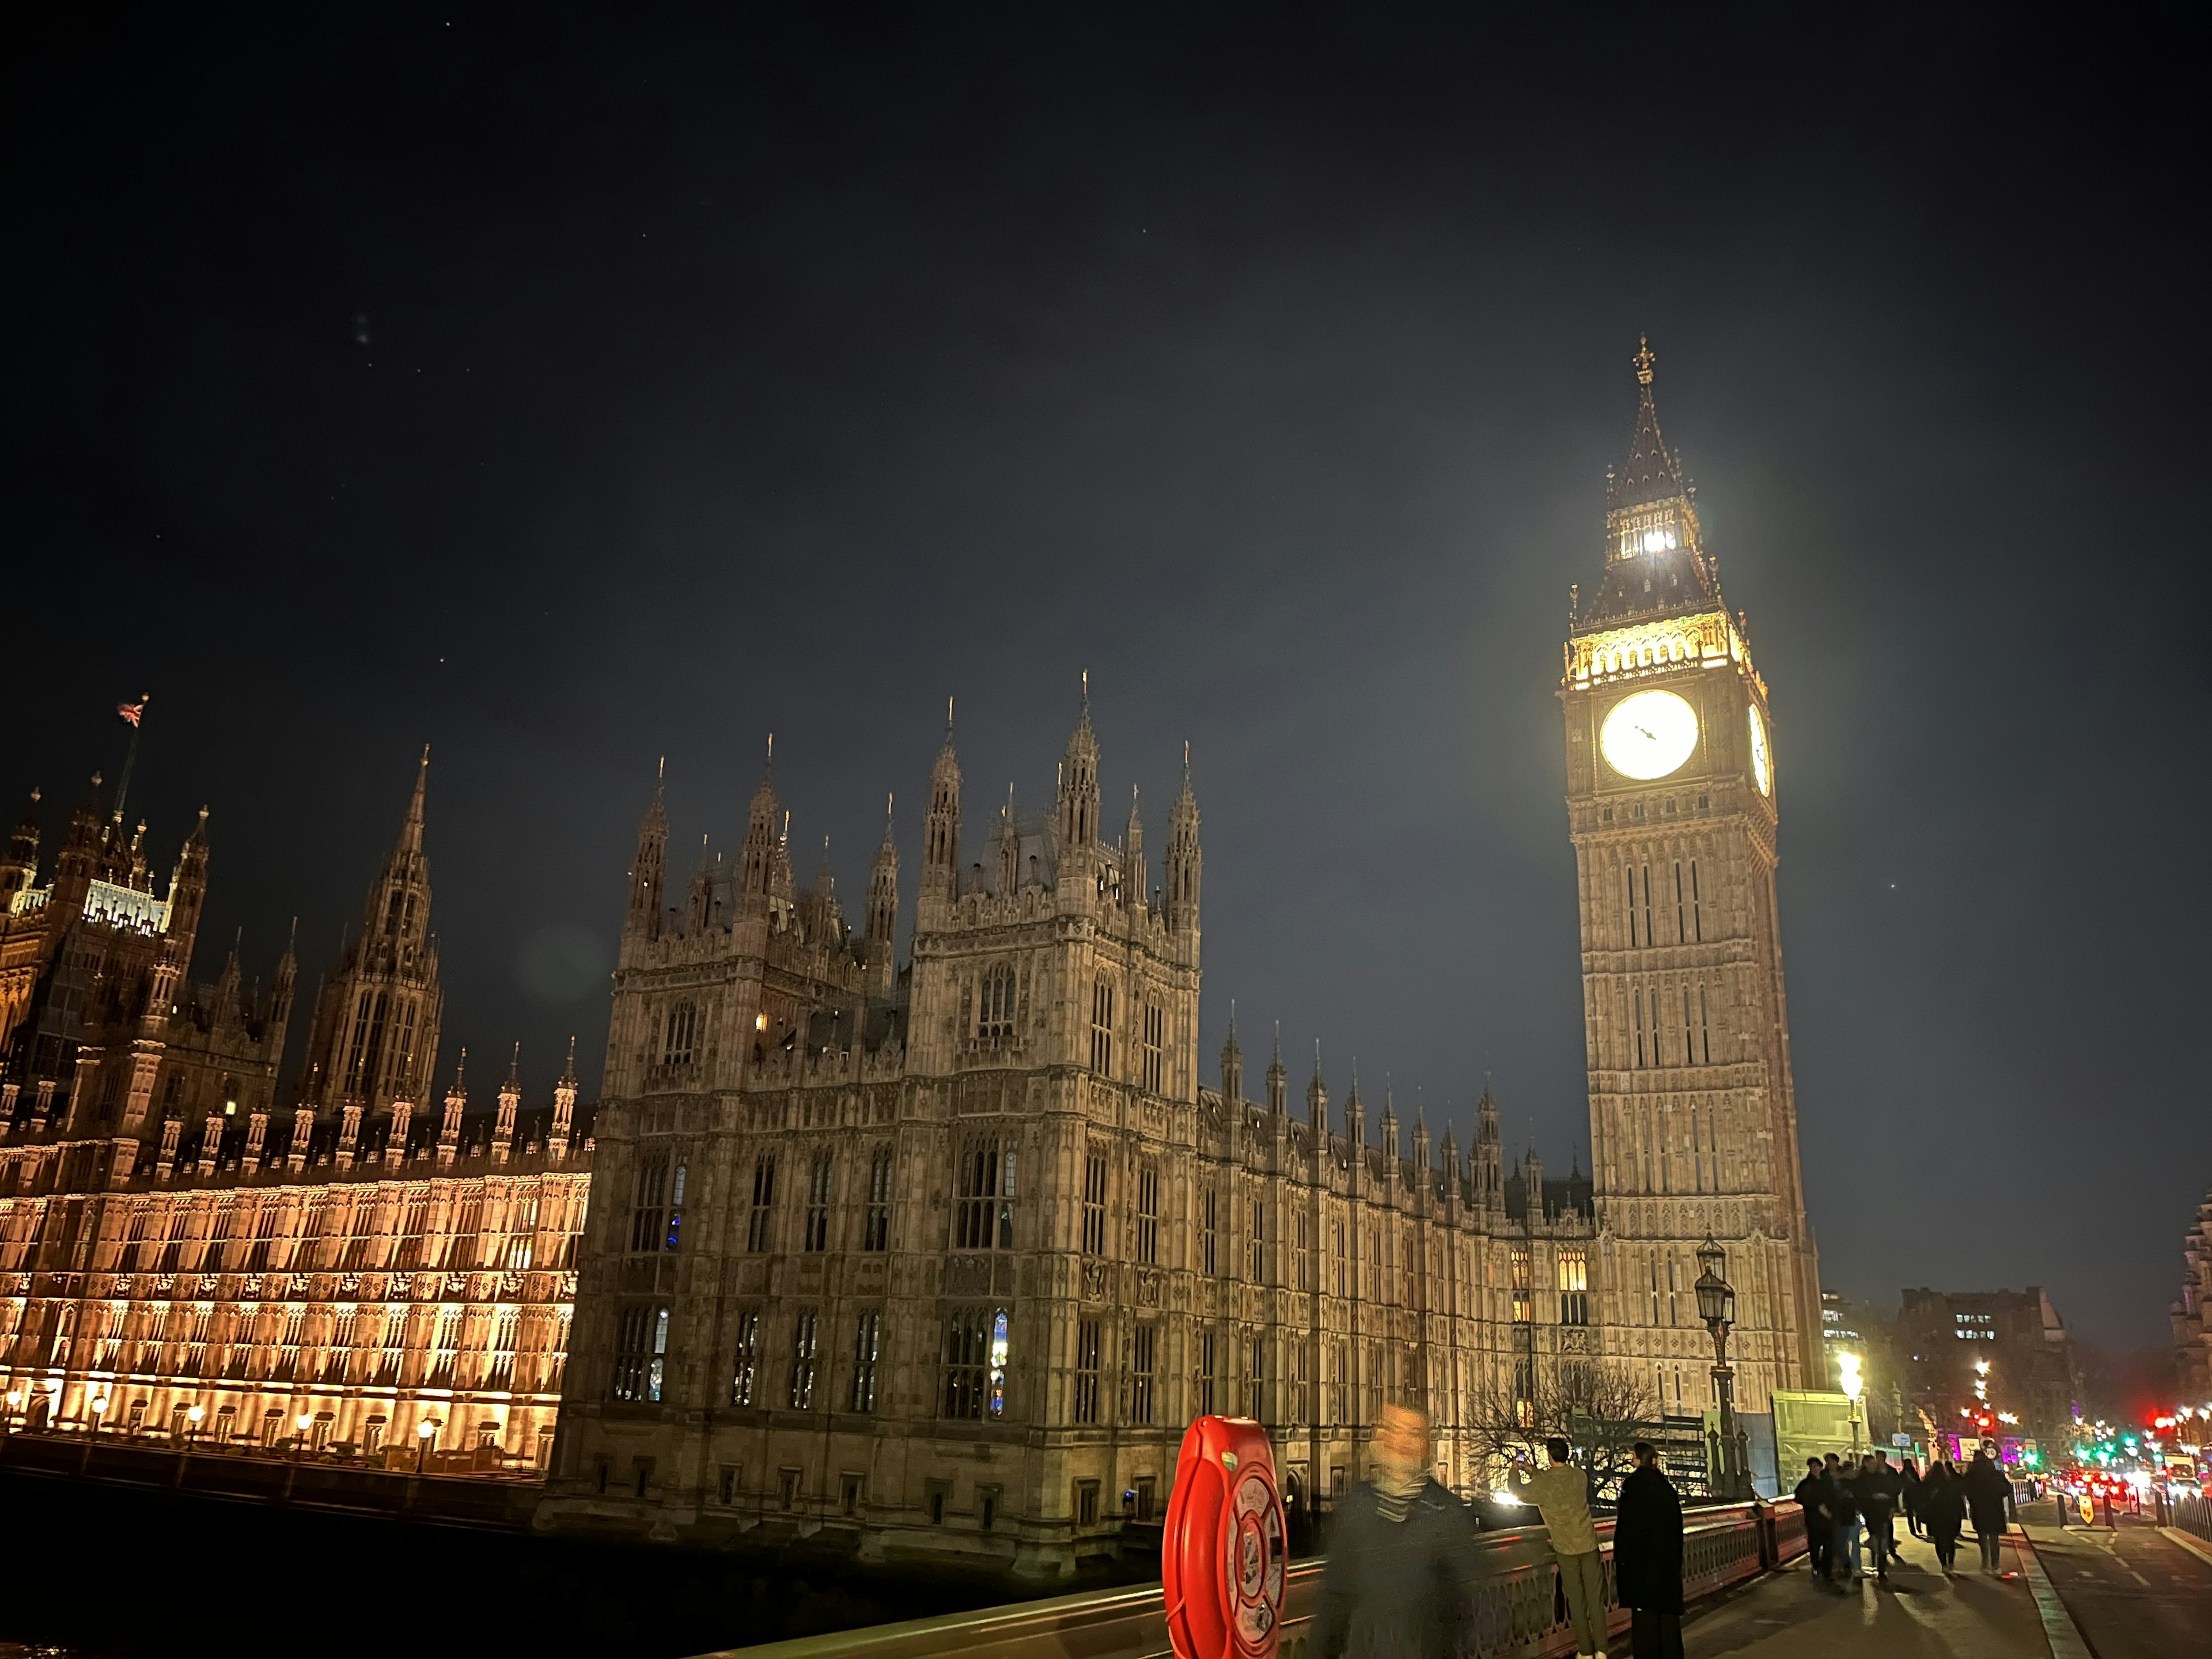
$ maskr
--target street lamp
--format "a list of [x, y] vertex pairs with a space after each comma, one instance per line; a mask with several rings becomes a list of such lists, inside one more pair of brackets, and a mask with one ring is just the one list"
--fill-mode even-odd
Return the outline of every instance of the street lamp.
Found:
[[20, 1412], [24, 1398], [23, 1391], [19, 1388], [9, 1390], [5, 1396], [9, 1419], [7, 1426], [12, 1430], [17, 1425], [15, 1419]]
[[1863, 1424], [1861, 1411], [1864, 1390], [1859, 1355], [1842, 1351], [1837, 1357], [1842, 1389], [1847, 1396], [1852, 1435], [1852, 1450], [1856, 1455], [1860, 1448], [1860, 1433]]
[[1721, 1497], [1733, 1501], [1744, 1496], [1743, 1449], [1738, 1443], [1733, 1402], [1733, 1374], [1727, 1359], [1727, 1344], [1735, 1310], [1735, 1291], [1723, 1276], [1726, 1264], [1725, 1253], [1709, 1234], [1695, 1255], [1701, 1271], [1694, 1286], [1698, 1311], [1713, 1339], [1716, 1356], [1711, 1373], [1717, 1409], [1720, 1465], [1717, 1484]]
[[303, 1411], [298, 1413], [294, 1419], [296, 1431], [294, 1451], [295, 1462], [299, 1461], [303, 1453], [307, 1436], [313, 1424], [313, 1419], [310, 1413]]
[[427, 1452], [438, 1430], [436, 1420], [426, 1419], [418, 1423], [416, 1432], [418, 1438], [418, 1476], [425, 1472]]
[[189, 1426], [187, 1432], [187, 1443], [188, 1449], [196, 1440], [199, 1427], [206, 1414], [204, 1407], [196, 1403], [190, 1407], [186, 1413]]
[[110, 1397], [106, 1395], [97, 1395], [88, 1402], [92, 1416], [90, 1431], [95, 1442], [100, 1422], [110, 1404]]

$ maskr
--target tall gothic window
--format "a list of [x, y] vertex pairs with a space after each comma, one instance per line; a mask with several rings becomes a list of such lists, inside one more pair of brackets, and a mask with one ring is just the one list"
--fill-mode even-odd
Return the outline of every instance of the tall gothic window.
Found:
[[772, 1249], [775, 1166], [775, 1153], [763, 1152], [756, 1161], [749, 1222], [747, 1250], [757, 1254]]
[[1647, 946], [1656, 943], [1656, 933], [1654, 928], [1651, 879], [1649, 864], [1644, 864], [1640, 870], [1642, 894], [1642, 916], [1644, 942]]
[[623, 1310], [619, 1321], [612, 1391], [617, 1401], [649, 1403], [661, 1401], [669, 1340], [670, 1310], [665, 1304], [635, 1304]]
[[1154, 1371], [1158, 1327], [1147, 1322], [1134, 1326], [1131, 1347], [1130, 1423], [1139, 1425], [1150, 1425], [1153, 1420], [1155, 1394]]
[[1251, 1225], [1247, 1243], [1248, 1258], [1246, 1276], [1249, 1283], [1259, 1285], [1267, 1283], [1266, 1266], [1267, 1213], [1264, 1198], [1256, 1196], [1251, 1201], [1250, 1218]]
[[640, 1159], [635, 1179], [629, 1247], [633, 1255], [662, 1250], [667, 1232], [672, 1159], [665, 1152], [653, 1152]]
[[816, 1383], [818, 1359], [819, 1311], [809, 1309], [795, 1316], [792, 1364], [788, 1395], [789, 1407], [795, 1410], [811, 1409]]
[[1013, 1036], [1016, 1009], [1016, 981], [1014, 969], [1010, 964], [1001, 964], [990, 969], [983, 978], [978, 1024], [978, 1036], [986, 1042], [1008, 1041]]
[[1558, 1286], [1560, 1297], [1560, 1324], [1579, 1327], [1589, 1325], [1588, 1267], [1584, 1252], [1578, 1248], [1561, 1250], [1557, 1261]]
[[1690, 860], [1690, 895], [1693, 942], [1702, 942], [1701, 904], [1697, 860]]
[[1111, 1076], [1113, 1069], [1114, 988], [1105, 977], [1100, 976], [1094, 985], [1092, 1020], [1091, 1068], [1100, 1074]]
[[1200, 1196], [1200, 1272], [1210, 1277], [1217, 1272], [1217, 1220], [1218, 1191], [1210, 1186], [1202, 1189]]
[[1101, 1331], [1098, 1320], [1079, 1320], [1077, 1328], [1073, 1421], [1081, 1425], [1094, 1425], [1098, 1422], [1099, 1382]]
[[738, 1314], [736, 1350], [732, 1377], [731, 1404], [744, 1407], [755, 1405], [761, 1341], [762, 1314], [750, 1310]]
[[1626, 866], [1626, 911], [1630, 947], [1634, 948], [1638, 943], [1636, 914], [1635, 868], [1632, 864]]
[[1106, 1244], [1105, 1204], [1108, 1167], [1104, 1155], [1096, 1152], [1087, 1154], [1085, 1165], [1083, 1223], [1083, 1251], [1088, 1255], [1104, 1255]]
[[876, 1150], [872, 1160], [863, 1244], [864, 1250], [878, 1252], [887, 1250], [894, 1167], [892, 1149], [887, 1146]]
[[1528, 1246], [1516, 1246], [1511, 1249], [1510, 1261], [1512, 1299], [1512, 1319], [1516, 1323], [1526, 1323], [1533, 1321], [1532, 1260]]
[[1147, 1001], [1143, 1012], [1143, 1086], [1147, 1092], [1157, 1094], [1162, 1091], [1164, 1070], [1164, 1012], [1157, 1001]]
[[670, 1006], [666, 1018], [663, 1065], [684, 1066], [693, 1062], [697, 1020], [696, 1005], [689, 1000], [681, 1000]]
[[1146, 1265], [1157, 1264], [1159, 1222], [1159, 1176], [1157, 1165], [1148, 1162], [1140, 1166], [1138, 1176], [1137, 1233], [1137, 1261]]
[[831, 1153], [826, 1150], [817, 1152], [811, 1163], [805, 1224], [804, 1249], [811, 1254], [826, 1251], [833, 1168]]
[[878, 1310], [862, 1312], [857, 1318], [851, 1408], [856, 1413], [871, 1413], [875, 1410], [881, 1339], [882, 1314]]
[[1208, 1328], [1200, 1334], [1197, 1388], [1199, 1416], [1212, 1415], [1215, 1413], [1216, 1378], [1218, 1365], [1218, 1334]]
[[1018, 1151], [1011, 1137], [978, 1136], [968, 1139], [963, 1149], [954, 1221], [954, 1247], [960, 1249], [1010, 1249], [1013, 1248], [1012, 1208], [1015, 1194]]
[[1247, 1346], [1245, 1415], [1256, 1421], [1264, 1421], [1265, 1385], [1267, 1368], [1267, 1352], [1264, 1334], [1254, 1334], [1249, 1337]]
[[402, 1231], [393, 1266], [402, 1271], [415, 1269], [423, 1266], [424, 1245], [428, 1230], [430, 1194], [426, 1189], [410, 1194], [404, 1209]]
[[1706, 989], [1702, 981], [1698, 988], [1698, 1022], [1704, 1061], [1709, 1065], [1711, 1061]]
[[1009, 1316], [1005, 1309], [976, 1308], [956, 1310], [948, 1321], [943, 1414], [952, 1419], [977, 1420], [1002, 1418], [1006, 1409], [1006, 1382], [1009, 1347]]

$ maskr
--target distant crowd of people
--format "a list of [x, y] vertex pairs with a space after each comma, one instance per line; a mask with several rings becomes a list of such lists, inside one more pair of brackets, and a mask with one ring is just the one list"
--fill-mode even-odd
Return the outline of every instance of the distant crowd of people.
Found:
[[[1419, 1410], [1387, 1407], [1372, 1442], [1370, 1477], [1342, 1502], [1334, 1526], [1313, 1634], [1316, 1659], [1452, 1659], [1464, 1649], [1462, 1624], [1476, 1595], [1475, 1523], [1466, 1504], [1431, 1475], [1429, 1422]], [[1972, 1519], [1986, 1572], [1997, 1572], [2012, 1492], [2008, 1479], [1986, 1452], [1978, 1452], [1963, 1473], [1940, 1458], [1923, 1474], [1909, 1457], [1894, 1468], [1879, 1449], [1853, 1462], [1834, 1454], [1811, 1460], [1793, 1496], [1802, 1507], [1816, 1581], [1841, 1591], [1872, 1575], [1878, 1585], [1899, 1557], [1893, 1520], [1902, 1510], [1913, 1534], [1931, 1540], [1946, 1576], [1951, 1576], [1961, 1529]], [[1615, 1600], [1630, 1612], [1633, 1659], [1681, 1659], [1684, 1514], [1652, 1444], [1639, 1442], [1616, 1502], [1613, 1540]], [[1540, 1510], [1557, 1564], [1557, 1594], [1583, 1659], [1604, 1659], [1608, 1622], [1603, 1565], [1586, 1470], [1572, 1463], [1567, 1441], [1553, 1437], [1545, 1443], [1546, 1467], [1516, 1466], [1510, 1476], [1516, 1496]]]
[[1893, 1468], [1883, 1450], [1876, 1449], [1851, 1462], [1834, 1453], [1808, 1459], [1808, 1471], [1793, 1494], [1803, 1509], [1813, 1573], [1818, 1581], [1842, 1591], [1864, 1581], [1862, 1542], [1877, 1585], [1887, 1582], [1888, 1565], [1899, 1559], [1893, 1520], [1901, 1510], [1913, 1534], [1929, 1540], [1946, 1577], [1953, 1576], [1960, 1535], [1971, 1517], [1985, 1574], [1999, 1571], [2001, 1540], [2007, 1528], [2013, 1488], [2004, 1473], [1985, 1450], [1978, 1450], [1963, 1473], [1944, 1457], [1934, 1461], [1923, 1476], [1909, 1456]]

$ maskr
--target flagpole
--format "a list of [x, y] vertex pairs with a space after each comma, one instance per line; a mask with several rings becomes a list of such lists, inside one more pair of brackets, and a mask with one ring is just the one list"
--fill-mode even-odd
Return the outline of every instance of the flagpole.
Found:
[[120, 775], [112, 811], [117, 820], [121, 820], [135, 761], [144, 706], [150, 702], [150, 694], [143, 694], [137, 705], [124, 705], [132, 711], [125, 716], [131, 729], [126, 750], [126, 757]]

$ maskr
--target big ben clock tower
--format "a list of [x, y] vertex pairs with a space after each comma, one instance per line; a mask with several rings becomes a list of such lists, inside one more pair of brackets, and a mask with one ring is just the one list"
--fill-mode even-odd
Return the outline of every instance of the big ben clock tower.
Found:
[[1825, 1387], [1816, 1253], [1806, 1218], [1796, 1132], [1776, 896], [1778, 803], [1787, 750], [1779, 744], [1741, 615], [1730, 617], [1701, 534], [1692, 487], [1661, 435], [1648, 343], [1635, 357], [1640, 400], [1626, 465], [1610, 483], [1602, 577], [1589, 596], [1574, 590], [1562, 685], [1571, 833], [1577, 856], [1592, 1150], [1601, 1279], [1600, 1348], [1656, 1389], [1668, 1413], [1711, 1407], [1711, 1344], [1695, 1310], [1696, 1248], [1709, 1235], [1725, 1249], [1736, 1310], [1729, 1354], [1743, 1410], [1768, 1411], [1771, 1389]]

